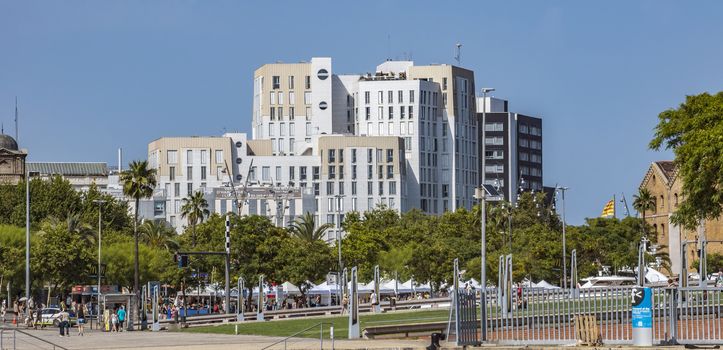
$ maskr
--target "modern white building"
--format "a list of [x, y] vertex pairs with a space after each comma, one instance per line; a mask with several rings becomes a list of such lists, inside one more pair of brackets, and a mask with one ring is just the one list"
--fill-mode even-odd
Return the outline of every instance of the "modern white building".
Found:
[[[382, 205], [402, 211], [418, 208], [430, 214], [438, 214], [461, 207], [470, 208], [475, 204], [474, 189], [479, 186], [481, 137], [478, 122], [473, 71], [446, 64], [417, 66], [411, 61], [386, 61], [376, 67], [373, 72], [358, 74], [335, 74], [331, 58], [312, 58], [309, 62], [264, 64], [255, 71], [253, 81], [252, 131], [250, 140], [246, 134], [234, 133], [216, 137], [161, 138], [149, 144], [148, 154], [151, 165], [159, 171], [156, 208], [164, 210], [162, 216], [179, 229], [185, 224], [179, 214], [183, 198], [194, 191], [203, 190], [214, 212], [222, 213], [241, 208], [241, 212], [269, 216], [279, 225], [284, 225], [305, 212], [313, 212], [319, 223], [338, 223], [346, 212], [367, 210]], [[491, 105], [490, 111], [502, 110], [502, 106]], [[328, 238], [333, 239], [338, 232], [331, 230]]]

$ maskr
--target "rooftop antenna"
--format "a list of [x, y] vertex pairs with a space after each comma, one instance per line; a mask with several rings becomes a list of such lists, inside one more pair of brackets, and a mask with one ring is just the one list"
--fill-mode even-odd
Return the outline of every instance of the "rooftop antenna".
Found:
[[18, 124], [18, 110], [17, 95], [15, 98], [15, 139], [18, 144], [19, 144]]
[[461, 66], [461, 50], [462, 44], [457, 42], [456, 47], [454, 59], [457, 61], [457, 65], [460, 66]]

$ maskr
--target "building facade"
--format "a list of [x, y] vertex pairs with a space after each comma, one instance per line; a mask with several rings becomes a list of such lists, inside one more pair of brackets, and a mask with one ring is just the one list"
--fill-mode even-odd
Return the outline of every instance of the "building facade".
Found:
[[[670, 219], [675, 212], [678, 206], [684, 198], [682, 190], [683, 183], [678, 174], [675, 164], [671, 161], [656, 161], [651, 164], [642, 181], [639, 188], [649, 190], [654, 199], [654, 208], [651, 212], [647, 212], [644, 219], [652, 228], [663, 253], [667, 252], [671, 261], [671, 274], [678, 274], [681, 268], [681, 242], [686, 241], [697, 242], [701, 236], [705, 235], [706, 240], [723, 240], [723, 220], [707, 220], [694, 230], [688, 230], [672, 223]], [[699, 246], [695, 243], [687, 244], [685, 252], [689, 270], [698, 270], [697, 266], [691, 266], [691, 263], [699, 258]], [[723, 253], [723, 245], [711, 243], [707, 245], [707, 253]]]
[[17, 142], [11, 136], [0, 133], [0, 183], [4, 183], [15, 184], [24, 179], [26, 175], [26, 163], [27, 151], [19, 149]]
[[[515, 202], [520, 191], [543, 191], [543, 185], [542, 119], [514, 113], [508, 111], [508, 102], [504, 100], [488, 97], [486, 101], [479, 98], [477, 115], [480, 125], [482, 124], [482, 110], [486, 108], [484, 130], [480, 129], [479, 138], [485, 140], [485, 172], [484, 183], [496, 186], [508, 201]], [[482, 167], [481, 157], [479, 167]], [[480, 153], [483, 145], [480, 145]]]

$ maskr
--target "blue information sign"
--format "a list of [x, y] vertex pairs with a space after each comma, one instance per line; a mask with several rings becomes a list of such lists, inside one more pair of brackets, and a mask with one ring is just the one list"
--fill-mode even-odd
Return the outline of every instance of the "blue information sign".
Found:
[[652, 292], [651, 288], [635, 287], [637, 288], [632, 289], [632, 328], [652, 328]]

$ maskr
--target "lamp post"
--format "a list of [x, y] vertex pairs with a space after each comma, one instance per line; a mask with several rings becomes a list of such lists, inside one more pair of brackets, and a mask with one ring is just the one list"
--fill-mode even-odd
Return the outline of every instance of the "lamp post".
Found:
[[30, 273], [30, 184], [30, 180], [31, 176], [40, 174], [37, 172], [32, 172], [27, 169], [27, 163], [26, 166], [26, 176], [25, 180], [26, 184], [26, 255], [25, 278], [25, 282], [26, 287], [25, 294], [26, 300], [30, 299], [31, 292], [30, 290], [31, 286]]
[[342, 201], [345, 196], [341, 194], [338, 194], [333, 197], [336, 199], [336, 207], [337, 215], [336, 226], [336, 230], [338, 250], [338, 268], [337, 280], [338, 298], [337, 302], [339, 305], [342, 297], [341, 292], [342, 290], [340, 285], [343, 268], [342, 262], [341, 245], [342, 236], [341, 233], [341, 221]]
[[481, 141], [482, 147], [481, 158], [482, 156], [481, 179], [481, 190], [479, 194], [481, 218], [480, 217], [481, 233], [481, 281], [480, 306], [481, 340], [485, 342], [487, 337], [486, 330], [486, 282], [486, 223], [485, 200], [485, 189], [484, 189], [486, 169], [486, 101], [488, 93], [495, 91], [495, 88], [481, 88], [483, 100], [481, 127], [482, 140]]
[[[99, 323], [100, 321], [100, 314], [101, 276], [101, 251], [102, 229], [102, 205], [108, 201], [100, 199], [98, 200], [93, 200], [93, 203], [98, 204], [99, 211], [98, 230], [98, 254], [97, 277], [97, 304], [96, 306], [97, 314], [96, 316]], [[91, 328], [92, 330], [92, 323]]]
[[565, 191], [569, 189], [569, 187], [561, 186], [556, 186], [556, 192], [560, 191], [562, 198], [562, 218], [563, 222], [562, 233], [562, 237], [563, 269], [563, 289], [567, 289], [567, 282], [566, 259], [566, 231], [565, 208]]

